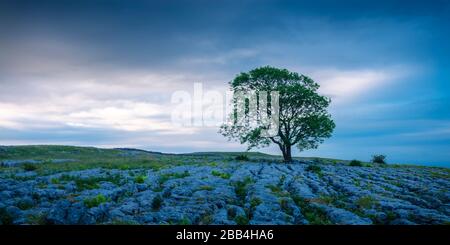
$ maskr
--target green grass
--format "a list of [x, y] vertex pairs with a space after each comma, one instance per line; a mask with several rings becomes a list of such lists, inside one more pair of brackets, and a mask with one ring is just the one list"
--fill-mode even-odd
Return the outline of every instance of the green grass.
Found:
[[178, 224], [176, 225], [192, 225], [191, 221], [186, 217], [184, 217], [176, 223]]
[[[35, 171], [40, 175], [49, 175], [62, 172], [83, 170], [96, 168], [128, 170], [129, 169], [151, 169], [157, 171], [174, 166], [183, 165], [187, 163], [179, 161], [185, 159], [193, 159], [196, 157], [190, 156], [183, 156], [167, 154], [157, 154], [142, 152], [144, 153], [134, 156], [126, 155], [127, 151], [115, 149], [104, 149], [89, 147], [61, 146], [41, 145], [35, 146], [19, 146], [3, 147], [2, 155], [0, 153], [0, 160], [26, 160], [31, 159], [43, 162], [39, 164], [29, 164], [30, 166], [23, 164], [26, 169], [30, 171]], [[1, 167], [0, 171], [6, 171], [13, 172], [22, 169], [22, 167]], [[69, 162], [53, 162], [54, 159], [65, 159]]]
[[59, 183], [62, 181], [74, 181], [78, 191], [93, 189], [97, 189], [101, 186], [99, 186], [99, 182], [104, 181], [110, 182], [117, 185], [120, 185], [121, 179], [120, 175], [114, 175], [103, 177], [91, 177], [85, 178], [77, 176], [66, 175], [62, 175], [59, 179], [60, 180], [55, 180], [51, 179], [52, 183]]
[[243, 202], [244, 201], [246, 196], [247, 196], [248, 186], [254, 183], [254, 181], [251, 177], [247, 176], [242, 180], [234, 182], [231, 184], [234, 186], [235, 192], [236, 195], [241, 202]]
[[[217, 166], [217, 162], [225, 163], [223, 162], [235, 161], [236, 156], [245, 155], [252, 161], [271, 161], [282, 162], [282, 157], [279, 155], [271, 155], [258, 152], [203, 152], [184, 154], [164, 154], [141, 151], [134, 151], [140, 154], [129, 154], [130, 151], [115, 149], [105, 149], [90, 147], [84, 147], [53, 145], [30, 145], [28, 146], [2, 146], [2, 151], [0, 155], [0, 160], [26, 160], [31, 159], [43, 162], [36, 165], [37, 169], [31, 171], [35, 171], [40, 175], [48, 175], [61, 172], [83, 170], [95, 168], [116, 169], [126, 170], [133, 169], [149, 169], [157, 171], [175, 166], [192, 164], [210, 166]], [[348, 165], [351, 161], [330, 158], [310, 157], [294, 157], [295, 160], [306, 161], [312, 161], [324, 164], [339, 164]], [[20, 167], [0, 167], [0, 171], [16, 172], [23, 169]], [[398, 168], [405, 167], [425, 167], [416, 165], [390, 165], [386, 167]], [[436, 173], [437, 177], [448, 178], [448, 175]], [[65, 159], [69, 162], [52, 162], [56, 159]], [[449, 169], [443, 168], [433, 167], [433, 169], [441, 170], [445, 171]], [[362, 166], [373, 166], [363, 161]], [[212, 156], [215, 161], [210, 161]]]
[[248, 217], [247, 217], [244, 215], [238, 215], [240, 216], [236, 216], [234, 219], [234, 221], [235, 221], [237, 225], [247, 225], [249, 224], [249, 220]]
[[220, 172], [215, 170], [212, 170], [211, 174], [214, 176], [219, 177], [225, 179], [229, 179], [231, 176], [231, 174], [227, 173]]
[[86, 207], [90, 208], [99, 206], [100, 204], [105, 203], [109, 201], [104, 195], [100, 194], [96, 196], [91, 198], [87, 198], [83, 200], [83, 204], [84, 203]]
[[135, 182], [139, 184], [140, 184], [144, 183], [147, 178], [147, 176], [141, 175], [137, 176], [134, 178], [134, 180]]
[[296, 204], [296, 205], [300, 207], [301, 212], [311, 225], [328, 225], [332, 224], [325, 212], [321, 209], [313, 206], [311, 205], [309, 200], [302, 198], [298, 196], [295, 196], [291, 199], [293, 199]]
[[291, 195], [288, 193], [290, 192], [285, 191], [281, 186], [277, 185], [266, 185], [265, 187], [271, 190], [272, 193], [280, 197], [287, 196]]
[[185, 171], [181, 173], [178, 172], [172, 173], [161, 174], [160, 178], [164, 181], [162, 182], [164, 182], [170, 179], [184, 178], [190, 176], [190, 173], [187, 171]]
[[289, 200], [285, 198], [281, 198], [279, 201], [279, 203], [281, 208], [286, 214], [293, 215], [293, 211], [294, 211], [292, 207], [289, 204]]
[[360, 197], [356, 202], [356, 205], [361, 209], [369, 209], [373, 207], [378, 204], [378, 202], [374, 197], [370, 196], [362, 196], [364, 197]]
[[262, 202], [259, 198], [253, 197], [250, 201], [250, 207], [253, 208], [254, 208], [261, 204]]
[[202, 185], [204, 186], [200, 186], [198, 189], [198, 190], [202, 190], [211, 191], [215, 189], [214, 187], [207, 185]]
[[306, 171], [312, 172], [316, 174], [320, 177], [323, 175], [321, 167], [317, 165], [309, 165], [306, 167]]
[[47, 220], [46, 221], [46, 217], [45, 213], [39, 213], [37, 214], [30, 214], [27, 216], [28, 224], [35, 225], [47, 225], [49, 224]]

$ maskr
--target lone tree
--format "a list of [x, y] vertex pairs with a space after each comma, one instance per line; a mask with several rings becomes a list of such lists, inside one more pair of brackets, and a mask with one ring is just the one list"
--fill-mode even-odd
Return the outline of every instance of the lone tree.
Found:
[[[331, 101], [329, 98], [318, 94], [319, 85], [310, 78], [288, 70], [265, 66], [237, 75], [234, 80], [229, 83], [234, 94], [232, 102], [233, 106], [227, 123], [221, 126], [220, 133], [230, 139], [239, 140], [241, 144], [248, 144], [248, 149], [267, 146], [273, 143], [279, 146], [285, 162], [292, 161], [291, 148], [296, 145], [300, 151], [315, 148], [327, 138], [331, 137], [335, 125], [327, 109]], [[268, 127], [267, 121], [261, 120], [261, 114], [266, 113], [271, 120], [276, 119], [277, 123]], [[243, 100], [238, 98], [237, 94], [256, 95], [255, 97], [248, 96]], [[260, 98], [267, 97], [267, 103], [261, 103]], [[266, 133], [271, 126], [271, 134]], [[253, 108], [257, 113], [250, 113]], [[274, 106], [277, 100], [279, 106]], [[256, 106], [251, 107], [254, 102]]]

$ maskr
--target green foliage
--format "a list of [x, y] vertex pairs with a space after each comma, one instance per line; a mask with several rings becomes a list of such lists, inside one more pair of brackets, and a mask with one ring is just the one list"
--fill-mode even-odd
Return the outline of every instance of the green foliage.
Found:
[[158, 194], [158, 195], [155, 196], [152, 201], [151, 206], [153, 211], [157, 211], [161, 208], [163, 204], [163, 200], [162, 196]]
[[281, 209], [282, 210], [286, 213], [290, 215], [292, 215], [294, 211], [292, 207], [290, 206], [289, 201], [289, 200], [285, 198], [281, 198], [279, 201]]
[[316, 165], [308, 165], [306, 169], [306, 171], [314, 172], [315, 173], [319, 175], [320, 175], [322, 170], [320, 166]]
[[282, 188], [276, 185], [267, 185], [266, 187], [270, 189], [273, 193], [278, 193], [282, 191]]
[[147, 176], [143, 175], [139, 175], [137, 176], [136, 176], [134, 180], [136, 183], [140, 184], [144, 183], [147, 178]]
[[397, 218], [397, 214], [392, 211], [388, 211], [387, 213], [386, 211], [386, 219], [388, 222], [391, 221], [395, 220]]
[[236, 216], [234, 219], [234, 221], [235, 221], [237, 225], [247, 225], [249, 224], [249, 220], [248, 217], [247, 217], [244, 215], [238, 215], [240, 216]]
[[83, 200], [83, 202], [85, 205], [85, 206], [89, 208], [96, 207], [103, 203], [105, 203], [109, 200], [104, 196], [105, 195], [99, 194], [96, 196], [91, 198], [87, 198]]
[[228, 173], [224, 173], [214, 170], [212, 170], [211, 174], [214, 176], [219, 177], [225, 179], [229, 179], [231, 176], [232, 175]]
[[364, 197], [360, 197], [356, 202], [356, 204], [359, 208], [363, 209], [367, 209], [374, 208], [372, 207], [378, 203], [378, 202], [374, 197], [370, 196], [362, 196]]
[[121, 179], [120, 175], [117, 174], [117, 175], [93, 177], [84, 178], [80, 176], [74, 176], [65, 174], [61, 176], [59, 180], [55, 180], [51, 179], [52, 183], [60, 183], [60, 181], [74, 181], [76, 185], [78, 190], [80, 191], [88, 189], [97, 189], [101, 186], [99, 186], [99, 182], [104, 181], [110, 182], [115, 184], [119, 186]]
[[19, 209], [23, 210], [27, 210], [33, 207], [34, 205], [33, 203], [25, 200], [19, 200], [16, 205]]
[[310, 201], [299, 196], [294, 196], [293, 199], [297, 206], [299, 206], [302, 213], [311, 225], [328, 225], [332, 224], [332, 223], [326, 214], [323, 210], [314, 206], [310, 205]]
[[354, 166], [361, 167], [362, 166], [362, 162], [358, 160], [352, 160], [349, 164], [349, 166]]
[[190, 174], [187, 170], [181, 173], [177, 172], [173, 173], [169, 173], [163, 174], [160, 176], [160, 182], [162, 182], [163, 183], [172, 178], [184, 178], [190, 176]]
[[276, 195], [281, 197], [282, 196], [288, 196], [290, 195], [289, 192], [285, 191], [281, 186], [277, 185], [266, 185], [266, 188], [269, 188], [272, 192], [273, 193]]
[[60, 183], [60, 179], [56, 178], [52, 178], [50, 181], [51, 183], [56, 185]]
[[28, 224], [35, 225], [49, 225], [49, 222], [47, 221], [45, 213], [39, 213], [37, 214], [30, 214], [27, 216]]
[[129, 170], [130, 169], [130, 165], [126, 164], [118, 166], [118, 169], [123, 170]]
[[184, 217], [176, 224], [181, 225], [190, 225], [192, 224], [190, 220], [186, 217]]
[[34, 171], [38, 169], [38, 166], [35, 164], [27, 163], [25, 163], [21, 166], [23, 170], [28, 171]]
[[78, 190], [80, 191], [88, 189], [88, 190], [93, 189], [97, 189], [100, 187], [98, 183], [99, 180], [95, 178], [89, 178], [85, 179], [81, 178], [77, 178], [75, 179], [75, 183], [76, 185]]
[[[329, 98], [318, 94], [319, 85], [310, 78], [288, 70], [265, 66], [238, 75], [230, 84], [235, 96], [233, 99], [234, 109], [229, 116], [232, 123], [222, 125], [220, 132], [223, 136], [240, 141], [243, 144], [247, 144], [249, 149], [262, 146], [267, 146], [273, 143], [278, 145], [283, 154], [285, 161], [291, 161], [291, 146], [296, 146], [301, 150], [316, 148], [326, 138], [330, 138], [335, 125], [327, 109], [331, 101]], [[261, 114], [267, 111], [272, 116], [279, 116], [278, 128], [273, 128], [276, 134], [264, 134], [269, 127], [266, 120], [261, 120]], [[278, 108], [273, 107], [276, 97], [272, 97], [271, 92], [278, 92]], [[267, 99], [266, 108], [261, 107], [261, 99]], [[242, 94], [248, 94], [247, 98], [242, 98]], [[250, 108], [257, 108], [255, 112]], [[259, 102], [259, 106], [253, 106]]]
[[258, 198], [255, 197], [251, 199], [250, 202], [250, 207], [253, 208], [254, 208], [261, 204], [263, 202]]
[[235, 160], [240, 161], [249, 161], [249, 159], [247, 155], [244, 155], [242, 154], [237, 156], [236, 155]]
[[375, 163], [382, 164], [386, 164], [386, 160], [385, 162], [386, 157], [387, 156], [383, 155], [379, 154], [381, 155], [373, 155], [372, 158], [372, 162]]
[[248, 188], [248, 186], [254, 182], [252, 178], [247, 176], [247, 177], [240, 181], [237, 181], [233, 183], [236, 195], [237, 196], [239, 200], [244, 201], [247, 194]]

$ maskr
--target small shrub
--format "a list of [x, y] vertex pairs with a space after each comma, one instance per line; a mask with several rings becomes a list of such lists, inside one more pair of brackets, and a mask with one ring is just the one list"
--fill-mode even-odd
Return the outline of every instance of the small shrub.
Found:
[[320, 174], [322, 170], [320, 166], [316, 165], [309, 165], [306, 169], [306, 171], [315, 172], [313, 173]]
[[332, 224], [327, 215], [326, 212], [319, 208], [314, 206], [310, 205], [310, 201], [299, 196], [294, 196], [293, 199], [296, 204], [296, 205], [300, 207], [302, 213], [311, 225], [327, 225]]
[[386, 156], [384, 155], [373, 155], [372, 157], [372, 161], [373, 163], [386, 164], [386, 160], [385, 162]]
[[78, 178], [80, 179], [75, 179], [75, 183], [77, 187], [77, 189], [81, 191], [84, 190], [88, 189], [89, 190], [93, 189], [97, 189], [100, 187], [97, 180], [93, 178], [84, 179]]
[[252, 178], [248, 177], [244, 178], [244, 180], [235, 182], [233, 183], [236, 195], [241, 201], [245, 200], [246, 194], [247, 196], [247, 191], [248, 185], [249, 185], [254, 182], [253, 181]]
[[55, 184], [55, 185], [60, 183], [60, 179], [56, 178], [53, 178], [49, 181], [53, 184]]
[[147, 178], [147, 176], [141, 175], [137, 176], [136, 176], [134, 180], [135, 180], [136, 183], [140, 184], [144, 183]]
[[27, 216], [27, 220], [29, 224], [36, 225], [50, 225], [50, 223], [46, 220], [46, 216], [45, 213], [39, 213], [37, 214], [30, 214]]
[[33, 207], [34, 205], [32, 201], [30, 200], [19, 200], [16, 205], [19, 209], [23, 210], [27, 210]]
[[366, 196], [359, 198], [356, 202], [356, 203], [360, 209], [368, 209], [372, 208], [376, 203], [377, 205], [377, 200], [371, 196]]
[[392, 211], [388, 211], [386, 214], [386, 219], [388, 222], [391, 221], [395, 220], [397, 218], [397, 214]]
[[235, 160], [240, 161], [249, 161], [249, 159], [247, 155], [244, 155], [242, 154], [237, 156], [236, 155]]
[[250, 204], [251, 208], [254, 208], [261, 204], [263, 202], [258, 198], [253, 198], [250, 200]]
[[238, 215], [240, 216], [236, 216], [234, 220], [237, 224], [238, 225], [247, 225], [249, 224], [249, 220], [246, 216], [242, 215]]
[[354, 166], [361, 167], [362, 165], [361, 161], [357, 160], [352, 160], [349, 164], [349, 166]]
[[182, 217], [184, 218], [180, 220], [177, 224], [180, 225], [190, 225], [192, 224], [190, 220], [186, 217]]
[[228, 173], [224, 173], [214, 170], [210, 173], [214, 176], [219, 177], [225, 179], [229, 179], [231, 176], [232, 175]]
[[282, 188], [280, 186], [274, 185], [267, 185], [266, 187], [270, 189], [273, 193], [278, 193], [282, 192]]
[[107, 202], [108, 200], [104, 195], [100, 194], [98, 194], [98, 195], [92, 198], [87, 198], [83, 201], [85, 205], [89, 208], [96, 207], [103, 203]]
[[74, 176], [65, 174], [60, 177], [60, 181], [74, 181], [77, 187], [77, 190], [82, 191], [88, 189], [88, 190], [92, 189], [96, 189], [100, 187], [98, 182], [103, 181], [107, 181], [117, 185], [119, 185], [121, 181], [121, 176], [116, 174], [117, 175], [113, 175], [104, 177], [94, 177], [84, 178], [80, 176]]
[[189, 177], [190, 175], [189, 171], [186, 170], [182, 173], [174, 173], [172, 174], [173, 178], [182, 178]]
[[38, 169], [38, 168], [39, 167], [34, 164], [28, 163], [24, 163], [22, 166], [22, 168], [26, 171], [34, 171]]
[[156, 211], [160, 209], [163, 204], [163, 197], [162, 199], [161, 195], [158, 195], [154, 197], [151, 204], [152, 208], [152, 210]]
[[184, 178], [190, 176], [190, 174], [186, 169], [185, 171], [181, 173], [175, 172], [177, 173], [168, 173], [160, 175], [159, 180], [160, 183], [162, 184], [169, 180], [169, 179], [174, 178]]

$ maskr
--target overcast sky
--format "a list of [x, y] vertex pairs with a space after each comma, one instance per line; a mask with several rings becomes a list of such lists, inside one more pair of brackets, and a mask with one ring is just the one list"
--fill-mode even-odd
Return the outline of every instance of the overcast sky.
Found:
[[[317, 149], [300, 153], [300, 155], [369, 160], [371, 155], [378, 153], [386, 154], [389, 162], [414, 163], [442, 165], [450, 162], [450, 5], [445, 1], [346, 1], [193, 1], [0, 1], [0, 145], [27, 144], [63, 144], [108, 147], [132, 147], [168, 152], [215, 151], [241, 151], [247, 148], [234, 142], [229, 142], [218, 133], [215, 127], [179, 128], [171, 125], [171, 94], [177, 90], [192, 91], [194, 82], [202, 82], [205, 90], [226, 90], [228, 82], [241, 72], [265, 65], [275, 66], [308, 75], [321, 85], [320, 91], [333, 99], [330, 111], [337, 126], [332, 137]], [[261, 149], [270, 153], [279, 153], [275, 147]]]

